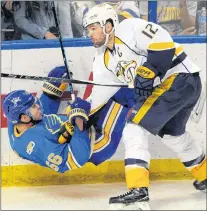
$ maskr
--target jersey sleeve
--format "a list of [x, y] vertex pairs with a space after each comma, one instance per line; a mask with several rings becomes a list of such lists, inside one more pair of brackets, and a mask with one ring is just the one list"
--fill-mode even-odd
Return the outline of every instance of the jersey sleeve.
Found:
[[133, 89], [127, 88], [120, 88], [119, 91], [116, 92], [112, 98], [112, 100], [113, 100], [117, 103], [123, 106], [124, 107], [128, 108], [132, 108], [136, 102], [136, 95]]
[[68, 166], [70, 170], [80, 168], [90, 159], [92, 149], [91, 142], [87, 129], [86, 131], [81, 131], [77, 128], [79, 127], [75, 127], [73, 136], [68, 147], [69, 151], [68, 158]]
[[44, 113], [47, 114], [57, 114], [59, 106], [60, 106], [60, 99], [55, 99], [57, 100], [52, 99], [45, 94], [43, 92], [40, 98], [40, 100], [44, 109]]
[[161, 76], [165, 74], [167, 70], [169, 70], [172, 65], [173, 59], [175, 55], [175, 51], [176, 47], [174, 42], [172, 38], [168, 32], [164, 29], [158, 25], [151, 22], [148, 22], [144, 20], [138, 19], [133, 19], [133, 24], [134, 38], [136, 41], [136, 48], [146, 52], [147, 54], [147, 61], [143, 64], [142, 65], [142, 70], [149, 72], [153, 71], [154, 72], [156, 76]]

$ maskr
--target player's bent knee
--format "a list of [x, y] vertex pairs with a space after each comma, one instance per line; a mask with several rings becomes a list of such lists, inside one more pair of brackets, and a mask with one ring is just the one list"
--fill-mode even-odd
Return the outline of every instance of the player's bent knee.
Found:
[[148, 140], [149, 132], [144, 129], [144, 128], [139, 125], [134, 124], [132, 123], [128, 123], [125, 127], [123, 131], [123, 141], [125, 145], [125, 148], [128, 148], [134, 145], [138, 145], [142, 148], [144, 149], [148, 149]]
[[78, 155], [77, 152], [78, 151], [73, 151], [74, 152], [70, 152], [68, 155], [68, 163], [71, 169], [75, 169], [80, 168], [86, 163], [87, 163], [90, 157], [90, 153], [82, 153]]
[[129, 159], [133, 159], [146, 162], [149, 163], [150, 161], [150, 153], [148, 149], [148, 141], [149, 131], [148, 133], [145, 129], [138, 125], [132, 123], [128, 123], [124, 129], [123, 136], [123, 140], [125, 148], [125, 160], [131, 158]]
[[73, 149], [73, 154], [76, 161], [80, 166], [80, 167], [84, 165], [86, 163], [87, 163], [90, 158], [90, 148], [86, 145], [82, 146], [80, 146], [80, 148]]

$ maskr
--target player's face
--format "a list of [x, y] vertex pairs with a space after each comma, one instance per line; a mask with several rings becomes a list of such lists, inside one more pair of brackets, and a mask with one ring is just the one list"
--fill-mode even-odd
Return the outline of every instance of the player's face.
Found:
[[91, 38], [92, 41], [95, 48], [101, 47], [101, 46], [105, 44], [106, 35], [104, 34], [103, 29], [100, 25], [99, 23], [96, 23], [92, 24], [88, 26], [87, 27], [87, 36]]
[[37, 121], [42, 119], [42, 113], [39, 105], [38, 104], [34, 104], [30, 109], [30, 112], [32, 115], [33, 120], [36, 120]]

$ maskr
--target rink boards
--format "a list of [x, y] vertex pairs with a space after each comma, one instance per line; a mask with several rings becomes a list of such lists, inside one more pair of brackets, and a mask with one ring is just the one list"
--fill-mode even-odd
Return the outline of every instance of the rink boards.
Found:
[[[86, 183], [124, 181], [124, 152], [123, 143], [121, 143], [115, 155], [108, 161], [97, 167], [87, 163], [83, 168], [61, 174], [54, 172], [49, 169], [35, 165], [18, 157], [10, 148], [7, 132], [7, 123], [1, 111], [1, 154], [2, 176], [2, 186], [48, 185], [53, 184], [63, 184]], [[63, 61], [58, 41], [40, 41], [32, 42], [6, 42], [2, 44], [2, 62], [1, 71], [5, 73], [23, 74], [27, 75], [44, 76], [55, 66], [63, 65]], [[176, 159], [176, 155], [162, 144], [157, 137], [150, 137], [150, 148], [152, 159], [150, 167], [151, 179], [191, 179], [191, 175], [187, 172], [181, 163]], [[69, 66], [75, 78], [80, 79], [91, 79], [92, 64], [94, 52], [94, 48], [91, 45], [90, 41], [83, 39], [76, 40], [68, 40], [64, 43]], [[206, 39], [200, 39], [181, 37], [183, 38], [173, 38], [178, 42], [182, 43], [185, 51], [195, 63], [201, 67], [203, 71], [201, 72], [202, 80], [206, 81]], [[41, 88], [42, 82], [11, 79], [1, 79], [1, 91], [2, 97], [12, 90], [19, 89], [25, 89], [38, 95], [41, 93]], [[206, 113], [205, 108], [202, 117], [199, 123], [197, 124], [189, 120], [187, 128], [197, 140], [197, 144], [201, 145], [205, 151], [206, 145]], [[87, 97], [90, 93], [91, 87], [83, 85], [74, 85], [74, 89], [79, 97]], [[63, 113], [66, 104], [67, 93], [59, 109], [59, 113]]]

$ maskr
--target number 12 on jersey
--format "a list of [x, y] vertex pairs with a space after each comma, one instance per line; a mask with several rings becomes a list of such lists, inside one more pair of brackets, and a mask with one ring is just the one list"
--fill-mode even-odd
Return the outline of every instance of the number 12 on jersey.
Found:
[[151, 39], [152, 39], [154, 35], [155, 35], [158, 30], [159, 29], [153, 29], [153, 25], [151, 24], [147, 24], [147, 25], [143, 31], [142, 32], [142, 33]]

